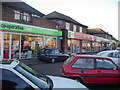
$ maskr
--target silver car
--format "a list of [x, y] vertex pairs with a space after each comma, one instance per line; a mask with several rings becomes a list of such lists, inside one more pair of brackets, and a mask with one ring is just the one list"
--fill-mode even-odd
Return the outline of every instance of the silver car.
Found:
[[103, 51], [96, 54], [98, 55], [111, 58], [116, 64], [120, 65], [120, 51], [116, 50], [111, 50], [107, 51]]

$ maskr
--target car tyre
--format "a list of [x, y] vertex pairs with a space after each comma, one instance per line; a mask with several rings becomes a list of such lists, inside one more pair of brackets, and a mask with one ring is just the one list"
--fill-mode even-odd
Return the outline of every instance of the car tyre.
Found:
[[55, 63], [55, 59], [52, 59], [51, 62], [54, 63]]
[[78, 82], [83, 84], [83, 80], [80, 78], [76, 77], [72, 79], [76, 80]]

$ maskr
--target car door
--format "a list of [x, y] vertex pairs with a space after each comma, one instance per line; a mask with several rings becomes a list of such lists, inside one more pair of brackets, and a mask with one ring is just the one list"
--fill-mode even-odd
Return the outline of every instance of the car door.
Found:
[[94, 78], [95, 79], [94, 77], [95, 73], [94, 60], [95, 59], [89, 58], [78, 58], [73, 64], [71, 67], [73, 69], [69, 70], [73, 72], [71, 73], [75, 76], [80, 76], [78, 77], [82, 78], [83, 82], [86, 83], [94, 83], [95, 82]]
[[95, 82], [99, 84], [111, 83], [116, 84], [116, 83], [120, 83], [119, 81], [120, 77], [119, 79], [120, 75], [120, 71], [119, 71], [117, 66], [111, 61], [108, 59], [96, 59], [96, 65], [95, 78]]
[[66, 54], [63, 54], [61, 50], [57, 49], [55, 49], [55, 54], [57, 58], [56, 57], [56, 61], [62, 61], [66, 59], [67, 58]]

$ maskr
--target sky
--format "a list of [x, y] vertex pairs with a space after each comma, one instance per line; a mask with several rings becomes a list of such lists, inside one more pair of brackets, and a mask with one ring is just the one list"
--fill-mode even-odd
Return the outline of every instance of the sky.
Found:
[[111, 35], [117, 39], [118, 39], [118, 3], [120, 0], [20, 0], [26, 3], [36, 9], [42, 13], [46, 15], [54, 11], [56, 11], [63, 14], [68, 16], [72, 18], [80, 23], [89, 27], [90, 28], [100, 28], [106, 32], [107, 32]]

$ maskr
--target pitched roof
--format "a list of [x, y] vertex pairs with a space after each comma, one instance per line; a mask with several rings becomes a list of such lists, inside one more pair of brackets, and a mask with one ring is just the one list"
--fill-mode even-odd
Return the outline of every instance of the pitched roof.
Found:
[[7, 6], [13, 8], [17, 10], [21, 10], [26, 12], [29, 13], [37, 15], [43, 17], [44, 15], [44, 14], [33, 8], [27, 4], [23, 2], [2, 2], [3, 7], [4, 6]]
[[77, 25], [82, 25], [80, 26], [89, 27], [78, 22], [70, 17], [55, 11], [51, 13], [46, 15], [45, 17], [44, 15], [44, 18], [52, 20], [53, 19], [57, 19], [64, 20], [68, 22], [71, 22]]
[[108, 34], [106, 32], [99, 28], [88, 28], [87, 31], [88, 34]]

